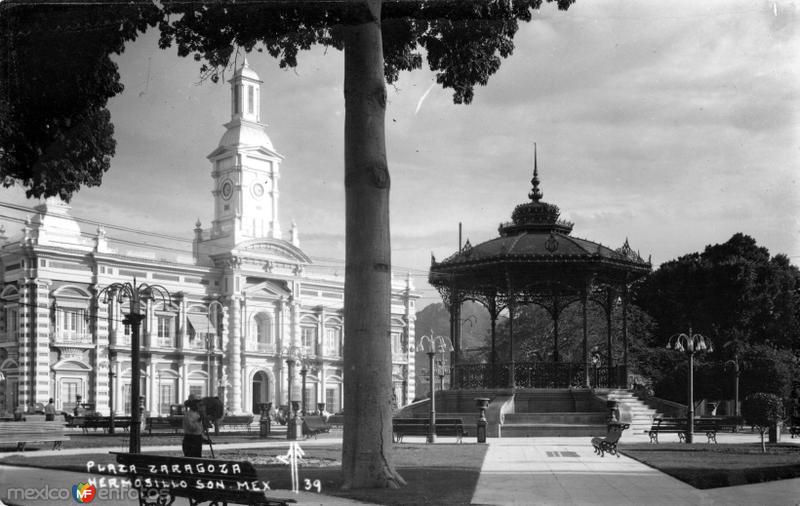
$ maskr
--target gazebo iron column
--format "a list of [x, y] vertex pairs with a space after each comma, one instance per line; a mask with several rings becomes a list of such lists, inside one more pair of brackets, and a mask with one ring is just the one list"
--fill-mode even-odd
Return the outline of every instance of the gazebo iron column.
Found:
[[496, 332], [497, 310], [496, 297], [492, 296], [489, 300], [488, 310], [490, 314], [491, 328], [491, 377], [492, 387], [497, 387], [497, 368], [496, 345]]
[[613, 370], [612, 353], [612, 317], [614, 297], [615, 293], [611, 287], [607, 287], [606, 311], [607, 325], [607, 342], [606, 365], [609, 371], [608, 382], [611, 383], [612, 379], [611, 371]]
[[622, 329], [623, 351], [623, 373], [621, 379], [625, 388], [627, 388], [628, 384], [627, 374], [628, 370], [628, 341], [627, 328], [629, 289], [627, 282], [626, 282], [623, 288], [622, 301]]
[[511, 388], [515, 388], [515, 373], [514, 350], [514, 337], [513, 328], [515, 304], [513, 297], [508, 301], [509, 319], [509, 341], [510, 347], [509, 356], [510, 360], [509, 365], [509, 382], [508, 386]]
[[590, 387], [590, 379], [589, 368], [590, 360], [588, 344], [588, 301], [591, 281], [587, 279], [583, 285], [581, 294], [582, 306], [583, 330], [583, 351], [584, 383], [586, 387]]
[[553, 361], [557, 364], [559, 361], [559, 322], [560, 314], [562, 309], [560, 301], [560, 296], [557, 294], [553, 294], [553, 310], [551, 314], [553, 322]]

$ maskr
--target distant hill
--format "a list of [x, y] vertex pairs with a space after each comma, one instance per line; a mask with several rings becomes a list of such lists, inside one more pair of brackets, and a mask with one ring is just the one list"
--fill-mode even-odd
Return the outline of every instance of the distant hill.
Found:
[[[480, 354], [488, 344], [488, 338], [490, 330], [490, 322], [488, 312], [481, 304], [466, 301], [462, 306], [462, 350], [467, 360], [471, 357], [477, 358], [475, 354]], [[438, 335], [450, 337], [450, 315], [443, 303], [435, 303], [427, 306], [416, 313], [415, 331], [417, 344], [419, 344], [421, 336]], [[416, 355], [416, 396], [419, 398], [427, 396], [429, 389], [427, 371], [429, 366], [428, 357], [425, 353], [419, 351]], [[445, 377], [445, 389], [449, 383], [449, 378]], [[450, 358], [448, 353], [447, 362]]]

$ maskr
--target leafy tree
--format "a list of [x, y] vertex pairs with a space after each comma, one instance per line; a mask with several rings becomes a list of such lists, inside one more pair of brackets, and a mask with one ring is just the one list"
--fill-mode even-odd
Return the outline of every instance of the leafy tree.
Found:
[[794, 379], [800, 376], [800, 360], [791, 352], [778, 349], [768, 345], [755, 345], [743, 351], [741, 358], [740, 395], [744, 397], [753, 393], [762, 392], [778, 395], [782, 398], [788, 398], [791, 392]]
[[764, 438], [764, 434], [768, 431], [771, 426], [774, 426], [785, 418], [785, 413], [784, 404], [781, 398], [774, 394], [760, 392], [752, 394], [745, 398], [742, 408], [742, 415], [746, 423], [750, 424], [759, 431], [761, 438], [762, 452], [766, 453], [766, 448]]
[[[216, 82], [240, 46], [247, 52], [259, 46], [278, 60], [281, 67], [295, 67], [299, 51], [318, 43], [345, 51], [345, 169], [346, 220], [345, 347], [346, 414], [342, 464], [345, 487], [398, 486], [404, 482], [391, 465], [391, 400], [389, 316], [390, 312], [389, 171], [386, 157], [384, 126], [386, 100], [385, 81], [394, 82], [401, 71], [421, 68], [423, 49], [440, 85], [453, 89], [456, 103], [470, 103], [476, 84], [484, 85], [513, 49], [513, 39], [520, 21], [531, 21], [531, 10], [539, 8], [543, 0], [416, 0], [394, 1], [370, 0], [330, 1], [274, 0], [270, 2], [160, 2], [161, 47], [176, 43], [181, 57], [191, 55], [203, 63], [200, 71]], [[35, 159], [17, 161], [19, 147], [26, 139], [19, 138], [3, 147], [3, 157], [15, 163], [3, 163], [3, 174], [36, 190], [32, 194], [69, 196], [82, 184], [99, 183], [98, 176], [108, 167], [104, 162], [113, 152], [112, 144], [89, 143], [72, 164], [58, 166], [59, 178], [36, 178]], [[113, 5], [116, 10], [132, 4], [128, 19], [109, 14], [101, 21], [113, 20], [139, 28], [153, 19], [137, 7], [157, 5], [147, 2]], [[105, 83], [117, 70], [108, 64], [95, 68], [76, 68], [74, 76], [79, 82], [97, 71]], [[4, 135], [27, 121], [21, 113], [34, 97], [27, 97], [28, 102], [7, 111], [14, 118], [2, 127]], [[56, 141], [45, 137], [31, 139], [32, 153], [45, 153]], [[78, 107], [79, 112], [105, 106], [102, 95]], [[555, 2], [564, 10], [575, 0], [546, 0]], [[106, 127], [101, 140], [111, 140], [111, 131]], [[34, 33], [45, 32], [49, 27], [40, 23]], [[118, 88], [102, 87], [107, 93]]]
[[735, 337], [744, 343], [771, 343], [778, 347], [796, 350], [800, 347], [800, 270], [791, 264], [785, 255], [777, 255], [771, 258], [767, 249], [758, 246], [753, 238], [737, 232], [726, 243], [707, 246], [702, 253], [692, 253], [663, 264], [636, 289], [635, 302], [652, 316], [657, 324], [657, 330], [653, 336], [652, 346], [661, 346], [669, 336], [678, 332], [686, 332], [690, 327], [721, 345]]
[[126, 41], [134, 40], [148, 26], [154, 26], [159, 18], [159, 11], [151, 2], [105, 3], [88, 6], [49, 2], [44, 5], [29, 2], [7, 1], [0, 4], [3, 28], [0, 32], [0, 125], [0, 175], [4, 188], [18, 183], [25, 187], [28, 197], [58, 196], [67, 201], [81, 186], [99, 186], [115, 151], [114, 130], [106, 104], [108, 99], [122, 91], [116, 64], [108, 57], [112, 53], [122, 53]]

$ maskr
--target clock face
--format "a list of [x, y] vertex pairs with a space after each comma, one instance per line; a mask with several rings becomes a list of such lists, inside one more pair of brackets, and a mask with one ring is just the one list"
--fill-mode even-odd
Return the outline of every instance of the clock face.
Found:
[[257, 197], [261, 197], [264, 193], [264, 188], [262, 184], [258, 183], [257, 183], [253, 185], [252, 190], [254, 196]]
[[223, 198], [227, 200], [231, 197], [233, 189], [231, 180], [226, 180], [223, 184], [221, 190], [221, 191]]

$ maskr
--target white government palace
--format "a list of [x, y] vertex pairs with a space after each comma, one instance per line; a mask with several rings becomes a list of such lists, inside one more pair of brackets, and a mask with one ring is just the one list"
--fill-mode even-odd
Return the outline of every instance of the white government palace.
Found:
[[[141, 335], [141, 390], [149, 416], [169, 414], [169, 407], [190, 396], [218, 395], [232, 414], [257, 412], [257, 404], [271, 401], [275, 407], [287, 403], [288, 355], [302, 353], [305, 365], [308, 409], [323, 401], [328, 412], [343, 410], [343, 276], [316, 266], [299, 247], [298, 231], [294, 224], [284, 240], [279, 221], [278, 186], [282, 156], [275, 151], [260, 119], [260, 79], [246, 62], [232, 77], [231, 118], [217, 148], [210, 153], [214, 218], [210, 228], [195, 227], [192, 251], [167, 260], [161, 250], [118, 253], [102, 228], [84, 236], [66, 204], [51, 198], [38, 205], [19, 236], [8, 238], [0, 231], [0, 414], [54, 399], [58, 410], [71, 410], [79, 397], [106, 415], [112, 398], [115, 414], [130, 413], [131, 335], [122, 318], [129, 310], [127, 300], [119, 304], [100, 293], [112, 283], [144, 283], [161, 285], [169, 291], [170, 299], [147, 302]], [[400, 406], [414, 400], [415, 293], [409, 277], [393, 279], [391, 327], [394, 393]], [[298, 366], [293, 385], [301, 385]]]

